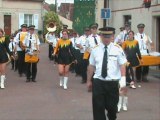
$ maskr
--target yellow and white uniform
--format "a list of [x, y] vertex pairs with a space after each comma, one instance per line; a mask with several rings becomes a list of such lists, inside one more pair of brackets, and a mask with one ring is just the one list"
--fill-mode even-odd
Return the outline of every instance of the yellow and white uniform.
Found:
[[[91, 34], [88, 38], [86, 42], [86, 49], [87, 49], [87, 51], [90, 53], [93, 49], [94, 48], [97, 46], [101, 43], [101, 39], [100, 36], [97, 34], [96, 35]], [[95, 41], [95, 39], [97, 40]], [[95, 38], [94, 38], [95, 37]], [[96, 43], [97, 42], [97, 43]]]
[[23, 42], [25, 39], [25, 38], [28, 34], [28, 32], [21, 32], [17, 33], [17, 34], [14, 39], [15, 42], [17, 46], [16, 45], [17, 49], [16, 47], [17, 51], [22, 51], [22, 47], [21, 49], [22, 45], [21, 47], [20, 42], [23, 43]]
[[135, 40], [137, 40], [139, 44], [139, 48], [141, 53], [141, 55], [148, 55], [148, 52], [151, 50], [150, 45], [152, 42], [151, 38], [147, 35], [145, 33], [139, 34], [141, 33], [137, 33], [135, 36]]

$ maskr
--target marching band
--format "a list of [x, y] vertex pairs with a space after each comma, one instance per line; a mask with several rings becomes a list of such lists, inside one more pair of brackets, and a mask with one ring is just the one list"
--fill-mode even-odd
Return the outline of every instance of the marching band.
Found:
[[[144, 29], [145, 25], [141, 23], [137, 25], [139, 32], [135, 35], [128, 24], [125, 25], [118, 36], [114, 39], [115, 29], [108, 27], [100, 29], [100, 33], [97, 32], [98, 28], [98, 24], [96, 23], [91, 24], [89, 27], [84, 28], [84, 35], [79, 35], [75, 30], [70, 33], [67, 29], [67, 25], [64, 25], [62, 30], [58, 36], [56, 30], [56, 25], [54, 22], [50, 22], [47, 27], [48, 32], [45, 36], [45, 40], [49, 47], [48, 56], [51, 61], [54, 60], [58, 67], [59, 79], [59, 86], [66, 90], [68, 89], [69, 74], [70, 70], [77, 75], [82, 77], [81, 84], [87, 83], [88, 88], [88, 92], [92, 91], [91, 81], [95, 85], [99, 84], [100, 86], [104, 82], [107, 87], [110, 80], [116, 85], [116, 90], [118, 87], [120, 93], [116, 92], [116, 101], [114, 101], [118, 106], [111, 107], [111, 109], [114, 109], [114, 116], [116, 119], [116, 112], [120, 112], [121, 107], [127, 112], [127, 106], [128, 100], [126, 87], [129, 81], [130, 87], [136, 89], [136, 82], [142, 82], [140, 81], [148, 82], [147, 76], [149, 71], [149, 62], [147, 66], [143, 66], [143, 56], [150, 55], [151, 50], [152, 46], [152, 40], [148, 35], [144, 33]], [[10, 42], [5, 39], [3, 29], [0, 29], [0, 49], [1, 47], [0, 56], [0, 88], [5, 89], [6, 71], [6, 66], [8, 61], [11, 57], [11, 69], [15, 71], [18, 70], [19, 77], [26, 76], [26, 82], [36, 82], [37, 70], [37, 66], [39, 61], [40, 47], [40, 41], [37, 34], [35, 32], [35, 26], [33, 25], [27, 26], [27, 24], [21, 24], [21, 30], [15, 34], [10, 37]], [[109, 76], [103, 78], [100, 73], [105, 65], [101, 66], [104, 58], [102, 53], [99, 53], [95, 50], [103, 51], [102, 48], [107, 44], [107, 52], [112, 54], [107, 55], [107, 64], [110, 63], [107, 67], [107, 69]], [[123, 76], [120, 77], [120, 73], [118, 78], [113, 73], [112, 66], [116, 69], [115, 65], [116, 61], [121, 62], [123, 66], [122, 72], [120, 67], [118, 71], [123, 73]], [[93, 104], [98, 108], [98, 104], [93, 100]], [[92, 90], [95, 96], [96, 91], [94, 90], [99, 88], [98, 87]], [[99, 116], [99, 113], [95, 113], [95, 117], [96, 116]], [[96, 66], [93, 70], [91, 66]], [[136, 76], [136, 81], [134, 75], [135, 71]], [[100, 90], [98, 94], [102, 94]], [[133, 67], [137, 69], [134, 71]], [[96, 108], [93, 110], [97, 112]], [[94, 100], [99, 98], [93, 98]], [[109, 43], [106, 41], [109, 40]], [[157, 63], [158, 66], [160, 63]], [[97, 117], [97, 120], [100, 119]], [[116, 49], [117, 51], [113, 50]], [[126, 71], [126, 73], [123, 72]], [[111, 76], [111, 78], [108, 77]]]

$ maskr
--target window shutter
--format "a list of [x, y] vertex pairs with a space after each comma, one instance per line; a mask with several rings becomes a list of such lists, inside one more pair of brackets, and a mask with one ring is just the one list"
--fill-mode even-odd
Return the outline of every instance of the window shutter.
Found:
[[24, 24], [24, 14], [23, 13], [19, 13], [19, 28], [21, 28], [21, 25]]
[[34, 14], [34, 21], [35, 29], [38, 29], [38, 17], [39, 15], [38, 14]]

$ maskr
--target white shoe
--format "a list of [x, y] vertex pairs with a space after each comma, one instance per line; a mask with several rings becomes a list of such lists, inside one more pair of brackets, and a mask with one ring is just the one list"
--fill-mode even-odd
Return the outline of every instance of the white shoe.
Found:
[[63, 81], [64, 83], [63, 79], [64, 79], [61, 75], [60, 78], [60, 83], [59, 84], [61, 88], [63, 85]]
[[127, 108], [127, 106], [123, 106], [123, 110], [125, 111], [129, 110]]
[[123, 99], [123, 102], [122, 109], [125, 111], [129, 110], [127, 109], [128, 101], [128, 97], [125, 96]]
[[65, 84], [64, 87], [65, 91], [67, 88], [67, 86]]
[[1, 89], [4, 89], [5, 88], [4, 83], [5, 79], [5, 75], [2, 75], [1, 77], [1, 81], [0, 85]]
[[60, 87], [64, 86], [63, 85], [63, 81], [60, 80]]
[[135, 89], [136, 89], [136, 87], [133, 83], [132, 85], [131, 83], [130, 88]]
[[64, 77], [64, 82], [63, 86], [65, 90], [67, 89], [68, 77]]
[[122, 96], [119, 96], [119, 101], [117, 106], [118, 108], [118, 112], [120, 112], [122, 105]]
[[118, 105], [118, 111], [119, 113], [121, 109], [121, 105]]

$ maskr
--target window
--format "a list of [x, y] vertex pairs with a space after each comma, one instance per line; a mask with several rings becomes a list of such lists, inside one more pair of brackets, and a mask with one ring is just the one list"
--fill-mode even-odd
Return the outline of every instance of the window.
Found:
[[19, 27], [20, 29], [22, 24], [27, 24], [27, 26], [34, 25], [35, 25], [35, 29], [38, 29], [38, 23], [39, 25], [38, 21], [39, 23], [38, 19], [39, 21], [39, 15], [37, 14], [29, 14], [19, 13]]
[[33, 15], [31, 14], [24, 14], [24, 23], [28, 25], [28, 26], [33, 25]]
[[126, 23], [129, 24], [131, 27], [131, 15], [124, 15], [124, 26]]

